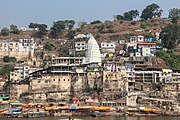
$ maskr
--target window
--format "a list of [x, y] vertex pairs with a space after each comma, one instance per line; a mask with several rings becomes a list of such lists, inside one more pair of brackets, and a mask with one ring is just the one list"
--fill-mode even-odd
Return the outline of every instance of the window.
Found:
[[54, 80], [55, 82], [55, 79]]
[[69, 82], [69, 79], [68, 80]]
[[41, 83], [40, 79], [38, 82], [39, 83]]
[[60, 79], [59, 80], [60, 82]]
[[65, 82], [65, 79], [64, 80]]

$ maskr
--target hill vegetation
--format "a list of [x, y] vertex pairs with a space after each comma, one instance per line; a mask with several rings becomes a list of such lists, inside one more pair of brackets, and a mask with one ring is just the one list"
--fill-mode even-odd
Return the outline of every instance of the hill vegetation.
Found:
[[[147, 6], [143, 9], [141, 14], [138, 10], [130, 10], [118, 15], [114, 15], [114, 21], [108, 21], [103, 22], [99, 20], [92, 21], [88, 25], [88, 23], [84, 21], [80, 21], [77, 23], [79, 27], [74, 29], [75, 21], [73, 20], [62, 20], [54, 21], [52, 27], [48, 27], [51, 29], [47, 30], [48, 26], [46, 24], [36, 23], [31, 23], [30, 21], [29, 28], [32, 30], [23, 31], [19, 30], [17, 26], [14, 24], [11, 25], [10, 28], [5, 27], [1, 30], [0, 39], [11, 38], [17, 39], [22, 38], [26, 38], [30, 36], [35, 38], [36, 42], [43, 45], [44, 50], [49, 52], [50, 51], [57, 54], [57, 55], [64, 56], [68, 55], [68, 49], [71, 48], [74, 36], [80, 34], [85, 34], [89, 33], [93, 34], [96, 39], [99, 43], [103, 41], [103, 42], [107, 41], [108, 42], [122, 40], [128, 40], [129, 36], [134, 35], [143, 35], [146, 37], [155, 37], [155, 33], [161, 33], [160, 36], [163, 46], [171, 51], [174, 49], [178, 49], [178, 45], [180, 44], [180, 8], [174, 8], [169, 10], [169, 14], [167, 18], [160, 18], [163, 11], [158, 4], [153, 3]], [[158, 57], [162, 58], [166, 63], [168, 65], [175, 68], [179, 69], [179, 60], [178, 60], [180, 52], [162, 52], [162, 51], [158, 53]], [[66, 44], [59, 44], [61, 39], [67, 40]], [[173, 58], [168, 59], [168, 56]], [[171, 66], [171, 61], [173, 63]]]

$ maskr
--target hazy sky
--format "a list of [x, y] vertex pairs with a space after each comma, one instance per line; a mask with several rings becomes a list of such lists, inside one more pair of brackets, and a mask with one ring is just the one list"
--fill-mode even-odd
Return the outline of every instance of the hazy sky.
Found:
[[168, 10], [172, 8], [180, 8], [180, 0], [1, 0], [0, 7], [0, 29], [2, 29], [2, 27], [9, 27], [9, 25], [14, 24], [18, 25], [20, 27], [24, 26], [24, 28], [28, 26], [30, 22], [44, 23], [48, 25], [50, 28], [52, 25], [53, 21], [61, 20], [72, 19], [76, 21], [80, 21], [85, 20], [83, 21], [91, 22], [95, 20], [99, 20], [103, 21], [107, 20], [111, 20], [113, 19], [113, 15], [121, 14], [126, 11], [132, 10], [133, 9], [137, 9], [141, 12], [146, 6], [152, 3], [156, 3], [157, 4], [164, 10], [163, 15], [163, 17], [167, 17], [168, 13]]

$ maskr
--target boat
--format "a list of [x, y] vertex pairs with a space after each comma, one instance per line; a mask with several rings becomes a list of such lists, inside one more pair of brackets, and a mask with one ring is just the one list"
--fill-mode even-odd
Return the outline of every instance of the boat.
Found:
[[97, 111], [93, 112], [91, 114], [92, 117], [100, 117], [104, 116], [104, 113]]

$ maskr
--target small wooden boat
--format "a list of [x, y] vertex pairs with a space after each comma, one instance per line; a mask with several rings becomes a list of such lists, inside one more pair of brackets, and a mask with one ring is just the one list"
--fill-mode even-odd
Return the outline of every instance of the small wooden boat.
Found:
[[100, 117], [105, 115], [101, 112], [95, 111], [96, 112], [92, 112], [91, 115], [93, 117]]

